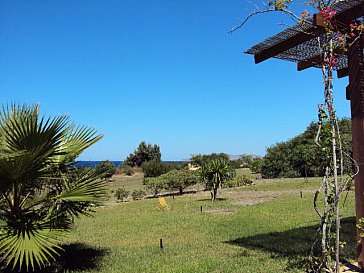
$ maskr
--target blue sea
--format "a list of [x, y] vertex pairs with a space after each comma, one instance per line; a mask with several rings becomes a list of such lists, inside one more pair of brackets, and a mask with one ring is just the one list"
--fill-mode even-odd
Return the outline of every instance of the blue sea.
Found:
[[[78, 161], [75, 165], [75, 166], [84, 167], [95, 168], [97, 164], [98, 164], [103, 161]], [[121, 165], [123, 161], [111, 161], [114, 165], [116, 168], [120, 166], [120, 163]], [[165, 163], [174, 162], [178, 164], [182, 162], [183, 161], [162, 161]]]
[[[75, 165], [75, 166], [84, 167], [95, 168], [97, 164], [98, 164], [103, 161], [78, 161]], [[111, 161], [117, 169], [118, 166], [119, 168], [119, 165], [124, 161]]]

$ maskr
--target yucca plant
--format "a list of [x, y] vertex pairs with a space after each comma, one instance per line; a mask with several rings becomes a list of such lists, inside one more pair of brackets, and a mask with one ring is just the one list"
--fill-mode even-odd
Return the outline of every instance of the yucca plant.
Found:
[[39, 118], [39, 106], [19, 106], [13, 105], [9, 107], [3, 107], [0, 116], [0, 260], [1, 266], [21, 270], [36, 270], [52, 262], [62, 249], [60, 239], [71, 227], [75, 216], [89, 213], [91, 207], [96, 204], [105, 191], [103, 183], [97, 174], [92, 170], [74, 171], [73, 163], [80, 153], [103, 137], [96, 134], [95, 130], [84, 127], [75, 127], [66, 115], [52, 118]]
[[219, 159], [214, 159], [205, 164], [201, 168], [201, 175], [203, 180], [206, 184], [206, 188], [211, 191], [211, 200], [214, 201], [216, 200], [218, 188], [221, 187], [222, 183], [230, 179], [234, 178], [235, 174], [235, 170], [230, 166], [228, 160], [217, 158]]

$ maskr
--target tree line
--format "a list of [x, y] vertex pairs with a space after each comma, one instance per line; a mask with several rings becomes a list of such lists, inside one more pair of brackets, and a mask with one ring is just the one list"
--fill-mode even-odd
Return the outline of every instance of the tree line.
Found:
[[[264, 157], [254, 161], [250, 164], [250, 167], [253, 171], [261, 173], [263, 178], [294, 177], [308, 177], [323, 176], [325, 171], [326, 161], [327, 159], [322, 155], [322, 151], [315, 142], [315, 140], [319, 126], [318, 122], [312, 122], [303, 133], [287, 141], [278, 143], [269, 147]], [[349, 174], [353, 169], [351, 158], [352, 154], [351, 121], [347, 118], [339, 119], [338, 121], [341, 137], [343, 150], [347, 156], [345, 157], [344, 164], [345, 167], [344, 172]], [[322, 130], [328, 132], [330, 130]]]

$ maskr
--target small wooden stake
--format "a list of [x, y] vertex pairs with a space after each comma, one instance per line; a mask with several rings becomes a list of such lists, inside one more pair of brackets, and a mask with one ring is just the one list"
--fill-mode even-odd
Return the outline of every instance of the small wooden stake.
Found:
[[300, 191], [300, 196], [302, 199], [303, 196], [302, 191]]
[[160, 239], [160, 250], [162, 250], [163, 252], [164, 248], [163, 244], [163, 240], [161, 237]]
[[202, 205], [200, 208], [201, 213], [203, 210]]

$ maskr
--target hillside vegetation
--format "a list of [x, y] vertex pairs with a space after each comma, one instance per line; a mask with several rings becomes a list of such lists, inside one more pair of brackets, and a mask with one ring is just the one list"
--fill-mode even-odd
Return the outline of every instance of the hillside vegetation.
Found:
[[[308, 177], [323, 176], [326, 164], [326, 157], [322, 155], [321, 149], [316, 145], [315, 140], [318, 129], [318, 123], [311, 123], [303, 133], [285, 142], [278, 143], [269, 147], [264, 158], [257, 161], [254, 163], [260, 163], [259, 168], [255, 169], [260, 172], [264, 178], [291, 177]], [[351, 120], [344, 118], [338, 121], [342, 140], [343, 150], [348, 156], [352, 156], [352, 148], [351, 143], [352, 139], [351, 134]], [[352, 168], [352, 163], [347, 156], [345, 163], [344, 164], [346, 173], [350, 172]], [[323, 126], [329, 126], [327, 124]]]

